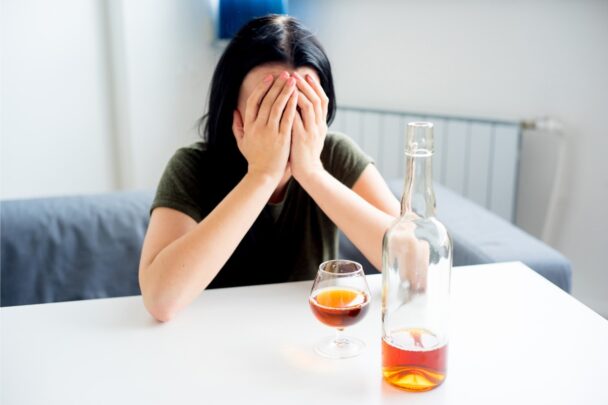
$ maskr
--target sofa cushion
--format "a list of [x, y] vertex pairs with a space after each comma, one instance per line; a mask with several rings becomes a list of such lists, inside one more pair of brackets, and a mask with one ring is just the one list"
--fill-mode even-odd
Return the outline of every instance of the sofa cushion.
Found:
[[0, 202], [1, 244], [1, 286], [0, 305], [4, 306], [131, 295], [139, 294], [138, 277], [138, 265], [143, 238], [147, 227], [152, 196], [152, 192], [119, 192], [97, 195], [5, 201]]
[[[570, 263], [561, 253], [507, 221], [477, 204], [438, 184], [436, 190], [438, 204], [437, 213], [438, 218], [443, 221], [451, 235], [454, 242], [454, 262], [460, 265], [516, 261], [520, 261], [565, 291], [570, 292], [572, 272]], [[394, 190], [402, 190], [402, 185], [395, 183], [391, 185]]]

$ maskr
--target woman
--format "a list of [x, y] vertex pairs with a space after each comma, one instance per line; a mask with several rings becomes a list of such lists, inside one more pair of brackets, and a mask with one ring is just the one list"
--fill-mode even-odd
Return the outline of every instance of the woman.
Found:
[[243, 27], [227, 47], [217, 66], [212, 79], [204, 141], [178, 150], [167, 165], [153, 202], [150, 221], [141, 256], [139, 276], [144, 303], [149, 312], [160, 321], [167, 321], [199, 295], [207, 286], [229, 286], [313, 279], [320, 262], [337, 256], [337, 226], [376, 267], [380, 268], [382, 237], [389, 224], [399, 213], [399, 205], [370, 159], [345, 135], [326, 133], [335, 113], [335, 98], [330, 64], [321, 46], [311, 33], [292, 17], [271, 15], [253, 20]]

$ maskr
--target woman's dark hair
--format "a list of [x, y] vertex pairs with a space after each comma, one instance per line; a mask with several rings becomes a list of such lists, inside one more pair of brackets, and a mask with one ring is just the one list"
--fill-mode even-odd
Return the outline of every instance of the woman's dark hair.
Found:
[[327, 122], [329, 126], [335, 115], [335, 96], [330, 63], [321, 45], [311, 32], [293, 17], [278, 15], [267, 15], [250, 21], [242, 27], [228, 45], [218, 63], [214, 72], [211, 84], [208, 105], [208, 112], [200, 122], [204, 124], [203, 137], [208, 149], [221, 165], [224, 178], [229, 184], [223, 183], [230, 188], [246, 173], [246, 161], [239, 151], [232, 130], [233, 112], [236, 108], [241, 85], [246, 75], [254, 68], [260, 65], [273, 62], [284, 63], [293, 68], [308, 66], [315, 70], [319, 77], [320, 83], [329, 99]]

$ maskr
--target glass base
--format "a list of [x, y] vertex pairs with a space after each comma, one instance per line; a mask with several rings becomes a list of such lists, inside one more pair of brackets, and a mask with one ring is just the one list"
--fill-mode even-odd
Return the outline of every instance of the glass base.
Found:
[[341, 359], [354, 357], [360, 354], [366, 345], [362, 340], [347, 336], [342, 336], [338, 339], [334, 336], [328, 337], [320, 341], [315, 347], [315, 351], [322, 356], [334, 359]]

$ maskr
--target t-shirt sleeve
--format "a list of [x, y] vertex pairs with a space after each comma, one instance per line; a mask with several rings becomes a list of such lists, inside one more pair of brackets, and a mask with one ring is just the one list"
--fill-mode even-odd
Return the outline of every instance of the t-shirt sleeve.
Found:
[[203, 214], [199, 205], [197, 202], [203, 189], [199, 175], [200, 171], [200, 165], [201, 151], [191, 148], [180, 148], [173, 156], [168, 163], [160, 179], [150, 211], [150, 214], [155, 208], [162, 207], [172, 208], [179, 211], [193, 218], [196, 222], [200, 222], [203, 218]]
[[351, 138], [341, 133], [328, 133], [321, 156], [325, 169], [337, 179], [348, 187], [351, 188], [359, 178], [365, 168], [371, 163], [373, 163], [373, 159], [362, 151], [362, 149]]

